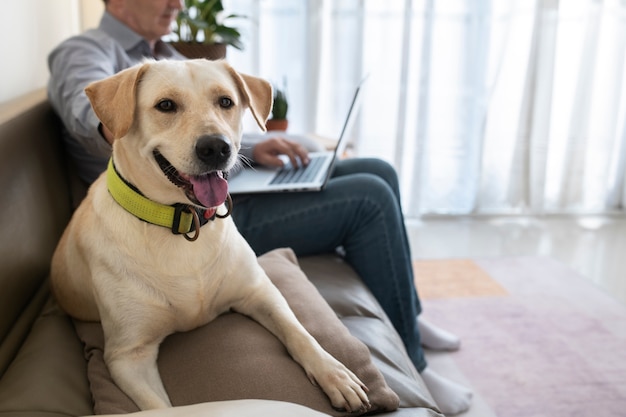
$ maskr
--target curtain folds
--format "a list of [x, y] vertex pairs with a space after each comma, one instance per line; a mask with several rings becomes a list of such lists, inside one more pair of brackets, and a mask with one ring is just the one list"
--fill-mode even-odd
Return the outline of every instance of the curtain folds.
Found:
[[240, 21], [246, 44], [244, 52], [229, 50], [228, 59], [241, 70], [262, 76], [280, 85], [286, 84], [290, 103], [290, 132], [297, 133], [311, 132], [335, 138], [339, 133], [353, 90], [362, 77], [369, 73], [365, 99], [353, 137], [353, 153], [360, 156], [378, 156], [395, 165], [401, 177], [405, 211], [410, 218], [426, 214], [516, 213], [521, 214], [623, 212], [626, 202], [626, 2], [622, 0], [353, 0], [223, 0], [228, 12], [244, 14], [250, 18]]

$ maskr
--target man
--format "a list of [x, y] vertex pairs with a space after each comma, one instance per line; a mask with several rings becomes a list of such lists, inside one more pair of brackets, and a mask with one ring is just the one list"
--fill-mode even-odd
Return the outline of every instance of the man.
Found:
[[[422, 345], [435, 349], [446, 350], [458, 349], [459, 341], [456, 337], [418, 318], [421, 308], [414, 284], [410, 250], [401, 209], [397, 174], [391, 166], [378, 159], [353, 158], [339, 162], [325, 190], [318, 193], [270, 194], [243, 197], [236, 201], [233, 217], [239, 230], [258, 255], [278, 247], [291, 247], [299, 256], [330, 252], [341, 246], [345, 252], [345, 257], [377, 298], [402, 338], [408, 353], [440, 408], [447, 415], [457, 414], [469, 408], [472, 395], [470, 391], [438, 375], [426, 367]], [[112, 136], [96, 117], [83, 90], [90, 82], [108, 77], [145, 59], [185, 59], [160, 39], [170, 32], [171, 25], [182, 7], [181, 0], [105, 0], [105, 11], [99, 27], [64, 41], [48, 56], [51, 75], [48, 91], [51, 103], [63, 121], [66, 145], [85, 183], [90, 184], [104, 171], [111, 154]], [[279, 138], [272, 138], [252, 146], [241, 146], [255, 162], [267, 165], [282, 165], [278, 154], [308, 162], [306, 150], [299, 144]]]
[[[66, 129], [65, 136], [67, 148], [77, 165], [79, 174], [87, 184], [93, 182], [105, 168], [110, 155], [112, 136], [98, 121], [83, 90], [90, 82], [105, 78], [140, 62], [145, 58], [166, 59], [185, 59], [177, 51], [160, 39], [170, 33], [172, 24], [182, 7], [181, 0], [137, 0], [133, 1], [105, 0], [106, 10], [99, 28], [69, 39], [52, 52], [49, 58], [51, 78], [48, 90], [50, 101], [64, 122]], [[306, 151], [301, 145], [276, 138], [261, 144], [252, 156], [259, 163], [276, 165], [282, 162], [276, 155], [285, 154], [293, 158], [297, 156], [306, 161]]]

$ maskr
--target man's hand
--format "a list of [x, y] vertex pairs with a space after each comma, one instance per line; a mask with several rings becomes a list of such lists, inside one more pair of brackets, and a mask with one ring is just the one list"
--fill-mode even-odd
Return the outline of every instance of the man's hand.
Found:
[[289, 159], [293, 167], [306, 166], [309, 162], [308, 151], [301, 145], [295, 142], [278, 137], [273, 137], [258, 143], [254, 148], [253, 155], [254, 161], [262, 165], [271, 166], [283, 166], [284, 164], [279, 155], [286, 155]]

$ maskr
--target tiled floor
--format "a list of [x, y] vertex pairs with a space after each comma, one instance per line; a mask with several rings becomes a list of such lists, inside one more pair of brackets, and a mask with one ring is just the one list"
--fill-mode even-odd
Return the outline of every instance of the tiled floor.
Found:
[[414, 259], [461, 258], [475, 258], [513, 256], [548, 256], [565, 264], [585, 278], [590, 280], [626, 305], [626, 216], [547, 216], [535, 217], [501, 216], [437, 217], [426, 217], [419, 220], [406, 220]]

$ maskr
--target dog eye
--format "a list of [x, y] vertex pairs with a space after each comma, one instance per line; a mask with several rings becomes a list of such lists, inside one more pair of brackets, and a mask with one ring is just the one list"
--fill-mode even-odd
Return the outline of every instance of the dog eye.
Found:
[[157, 110], [164, 112], [172, 112], [176, 111], [177, 107], [173, 100], [168, 99], [164, 99], [160, 101], [159, 101], [156, 106]]
[[220, 97], [219, 102], [220, 107], [227, 109], [232, 107], [234, 105], [233, 100], [228, 97]]

